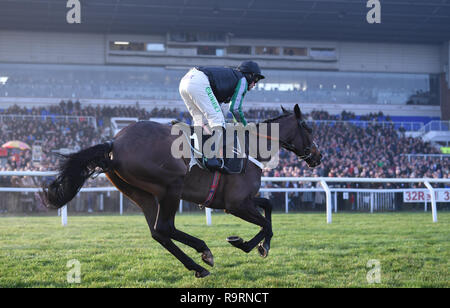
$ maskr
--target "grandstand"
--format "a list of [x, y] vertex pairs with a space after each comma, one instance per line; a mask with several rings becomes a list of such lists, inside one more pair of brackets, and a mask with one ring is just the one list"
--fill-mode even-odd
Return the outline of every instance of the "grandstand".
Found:
[[[50, 97], [80, 99], [127, 99], [150, 100], [179, 100], [178, 84], [187, 69], [169, 69], [162, 67], [132, 67], [68, 65], [2, 64], [2, 73], [10, 79], [0, 89], [0, 97]], [[438, 76], [421, 74], [399, 74], [373, 73], [369, 75], [358, 72], [343, 72], [293, 71], [268, 69], [264, 71], [270, 78], [267, 82], [259, 84], [248, 100], [252, 102], [276, 102], [291, 103], [301, 101], [307, 103], [323, 103], [338, 102], [342, 104], [401, 105], [439, 105], [438, 92]]]

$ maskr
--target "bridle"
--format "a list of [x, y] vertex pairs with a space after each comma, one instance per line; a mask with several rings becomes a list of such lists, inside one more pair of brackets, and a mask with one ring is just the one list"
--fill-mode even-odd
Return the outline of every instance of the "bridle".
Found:
[[[310, 147], [305, 147], [303, 156], [302, 154], [297, 153], [297, 149], [295, 148], [294, 144], [280, 139], [281, 138], [277, 138], [257, 133], [257, 136], [265, 138], [269, 140], [273, 140], [278, 141], [283, 148], [294, 153], [301, 159], [306, 161], [312, 159], [312, 148], [313, 144], [317, 149], [317, 144], [313, 141]], [[297, 123], [300, 130], [300, 132], [302, 128], [309, 132], [310, 134], [313, 131], [309, 128], [304, 120], [297, 119]], [[302, 132], [303, 137], [305, 137], [303, 134]]]
[[[297, 153], [297, 150], [293, 144], [285, 141], [279, 140], [280, 143], [283, 148], [294, 153], [301, 159], [306, 161], [312, 158], [312, 147], [313, 145], [317, 147], [316, 143], [313, 141], [311, 145], [312, 146], [306, 147], [304, 149], [304, 154], [302, 155]], [[309, 128], [304, 120], [297, 119], [297, 123], [300, 130], [300, 132], [302, 128], [309, 132], [310, 134], [313, 131]], [[303, 133], [302, 132], [303, 137], [305, 137]]]

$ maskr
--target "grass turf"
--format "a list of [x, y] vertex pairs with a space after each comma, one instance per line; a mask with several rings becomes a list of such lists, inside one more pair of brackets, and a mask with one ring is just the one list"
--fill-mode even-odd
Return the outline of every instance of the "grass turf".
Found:
[[[206, 226], [204, 214], [177, 214], [176, 228], [205, 240], [215, 257], [215, 265], [212, 269], [201, 261], [200, 255], [195, 250], [180, 243], [175, 243], [197, 262], [209, 270], [212, 275], [199, 280], [152, 238], [143, 215], [112, 216], [69, 216], [68, 226], [62, 228], [59, 217], [0, 217], [0, 287], [218, 287], [222, 288], [313, 287], [450, 287], [449, 261], [450, 257], [450, 213], [441, 211], [438, 215], [439, 223], [432, 223], [431, 213], [339, 213], [333, 215], [333, 223], [327, 226], [324, 214], [307, 213], [273, 214], [273, 227], [274, 235], [269, 256], [265, 259], [259, 257], [256, 249], [247, 254], [229, 245], [225, 240], [227, 236], [238, 235], [248, 240], [258, 232], [259, 228], [230, 215], [213, 213], [213, 226]], [[67, 267], [68, 260], [79, 260], [81, 267], [81, 283], [67, 283], [67, 274], [72, 269]], [[368, 265], [370, 259], [379, 262], [380, 283], [369, 284], [366, 275], [375, 268]]]

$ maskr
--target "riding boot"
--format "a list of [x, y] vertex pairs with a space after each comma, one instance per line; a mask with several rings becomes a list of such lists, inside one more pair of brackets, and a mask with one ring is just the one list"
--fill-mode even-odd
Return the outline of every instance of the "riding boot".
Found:
[[[233, 137], [233, 141], [228, 144], [226, 139], [226, 135], [225, 128], [221, 127], [218, 131], [216, 127], [215, 132], [222, 135], [216, 136], [217, 140], [222, 139], [222, 153], [213, 157], [209, 159], [204, 158], [204, 165], [211, 171], [218, 171], [225, 174], [229, 174], [233, 173], [228, 166], [233, 166], [235, 160], [240, 159], [236, 157], [236, 149], [235, 145], [237, 137], [235, 136]], [[226, 157], [227, 146], [232, 147], [233, 157]]]
[[[227, 138], [225, 131], [224, 133], [224, 147], [223, 145], [224, 166], [222, 169], [223, 173], [228, 174], [236, 173], [236, 167], [240, 164], [242, 159], [238, 157], [238, 152], [240, 151], [239, 142], [239, 141], [235, 132], [228, 141]], [[229, 152], [230, 152], [227, 156], [227, 147], [229, 147]], [[231, 154], [231, 156], [228, 155]]]
[[209, 159], [205, 157], [203, 159], [205, 167], [209, 170], [215, 172], [213, 171], [217, 171], [222, 172], [222, 171], [224, 167], [224, 159], [215, 157]]
[[[211, 158], [207, 158], [204, 154], [203, 157], [203, 162], [205, 167], [209, 170], [214, 172], [217, 171], [222, 172], [222, 171], [224, 167], [224, 161], [222, 153], [218, 153]], [[214, 134], [211, 138], [215, 138], [214, 149], [211, 150], [215, 151], [217, 146], [222, 143], [224, 135], [224, 127], [214, 128]]]

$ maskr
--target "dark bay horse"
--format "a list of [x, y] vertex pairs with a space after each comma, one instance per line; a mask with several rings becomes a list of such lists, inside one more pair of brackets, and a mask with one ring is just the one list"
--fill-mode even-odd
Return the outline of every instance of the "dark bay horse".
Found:
[[[61, 165], [57, 178], [42, 191], [41, 195], [44, 203], [51, 208], [60, 208], [73, 199], [87, 179], [97, 173], [105, 173], [110, 182], [141, 208], [147, 221], [152, 237], [170, 252], [189, 270], [195, 271], [195, 277], [204, 277], [210, 274], [206, 269], [196, 263], [174, 244], [173, 240], [186, 244], [200, 253], [203, 261], [213, 267], [213, 255], [205, 242], [175, 228], [174, 221], [180, 199], [200, 204], [204, 202], [211, 184], [214, 174], [196, 166], [189, 170], [189, 160], [170, 156], [172, 143], [178, 136], [171, 135], [171, 126], [149, 121], [140, 121], [121, 130], [112, 141], [96, 145], [67, 156]], [[261, 231], [247, 242], [235, 235], [226, 239], [234, 246], [248, 252], [257, 246], [261, 256], [266, 257], [269, 251], [272, 234], [271, 214], [272, 206], [268, 199], [256, 197], [261, 185], [262, 169], [254, 164], [249, 162], [244, 173], [238, 174], [222, 175], [214, 199], [207, 207], [215, 209], [223, 209], [228, 213], [261, 227]], [[284, 148], [294, 153], [311, 167], [319, 166], [322, 156], [312, 138], [312, 132], [302, 118], [300, 107], [296, 105], [292, 114], [283, 109], [284, 114], [276, 118], [268, 120], [262, 123], [279, 123], [279, 144]], [[265, 217], [258, 211], [258, 207], [264, 209]], [[261, 134], [260, 138], [271, 138]]]

